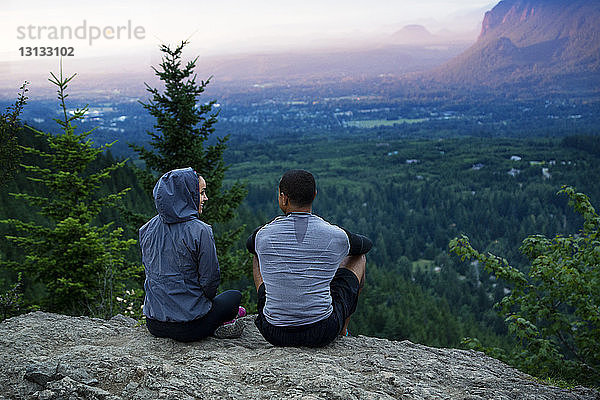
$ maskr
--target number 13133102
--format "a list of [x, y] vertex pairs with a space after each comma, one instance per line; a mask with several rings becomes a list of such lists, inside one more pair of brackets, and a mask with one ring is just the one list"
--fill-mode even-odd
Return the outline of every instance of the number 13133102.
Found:
[[20, 55], [27, 57], [34, 56], [74, 56], [74, 47], [52, 47], [48, 46], [46, 47], [19, 47]]

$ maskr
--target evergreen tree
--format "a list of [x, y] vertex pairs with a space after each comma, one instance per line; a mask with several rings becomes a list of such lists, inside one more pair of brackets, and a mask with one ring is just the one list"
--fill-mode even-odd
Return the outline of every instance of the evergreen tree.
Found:
[[62, 66], [58, 77], [52, 73], [50, 81], [57, 86], [62, 117], [54, 120], [60, 125], [62, 133], [57, 135], [35, 131], [48, 142], [49, 151], [25, 147], [26, 152], [41, 157], [45, 164], [24, 166], [31, 181], [43, 187], [48, 196], [19, 193], [13, 196], [33, 206], [48, 224], [38, 224], [30, 220], [8, 219], [0, 222], [11, 224], [21, 235], [11, 235], [6, 237], [24, 250], [25, 258], [23, 262], [3, 262], [18, 271], [22, 271], [28, 281], [38, 282], [44, 284], [45, 294], [41, 300], [41, 306], [48, 311], [72, 314], [87, 314], [106, 317], [113, 315], [114, 300], [125, 288], [125, 282], [140, 272], [138, 267], [126, 263], [124, 254], [136, 240], [122, 240], [122, 229], [113, 227], [111, 223], [101, 226], [94, 225], [94, 221], [103, 208], [113, 205], [126, 194], [127, 189], [105, 196], [98, 196], [99, 185], [108, 178], [112, 172], [124, 165], [125, 161], [115, 163], [94, 173], [90, 172], [90, 165], [110, 144], [95, 148], [89, 137], [91, 131], [76, 134], [74, 122], [83, 118], [87, 111], [88, 107], [69, 112], [65, 103], [68, 83], [75, 77], [63, 78]]
[[597, 287], [600, 282], [600, 218], [586, 195], [577, 192], [571, 187], [563, 187], [559, 192], [568, 196], [570, 205], [583, 216], [583, 227], [579, 234], [548, 238], [542, 235], [532, 235], [524, 240], [520, 250], [529, 258], [531, 264], [527, 274], [512, 266], [504, 259], [491, 254], [483, 254], [474, 249], [465, 235], [450, 242], [451, 251], [464, 258], [473, 258], [484, 264], [487, 271], [513, 285], [511, 292], [497, 304], [511, 332], [522, 345], [511, 354], [504, 354], [497, 348], [482, 348], [477, 339], [466, 340], [474, 347], [500, 357], [535, 375], [546, 377], [557, 377], [595, 385], [600, 384], [600, 295]]
[[28, 90], [26, 87], [27, 81], [20, 88], [21, 92], [18, 94], [18, 98], [13, 106], [8, 107], [5, 113], [0, 114], [0, 185], [5, 184], [13, 175], [16, 170], [20, 160], [20, 152], [18, 146], [17, 135], [21, 128], [19, 117], [27, 100], [26, 94]]
[[[206, 179], [208, 200], [201, 218], [209, 224], [223, 224], [232, 219], [235, 211], [248, 193], [242, 184], [236, 182], [228, 189], [221, 188], [227, 167], [222, 159], [229, 136], [217, 138], [214, 145], [205, 145], [206, 141], [215, 130], [214, 125], [217, 121], [218, 111], [214, 111], [215, 100], [202, 104], [198, 100], [211, 79], [198, 82], [194, 71], [198, 57], [182, 66], [182, 52], [187, 42], [184, 41], [174, 49], [165, 44], [160, 47], [163, 57], [158, 69], [152, 68], [164, 85], [164, 92], [145, 84], [152, 98], [142, 106], [156, 119], [155, 132], [149, 132], [152, 151], [143, 146], [131, 145], [146, 165], [146, 173], [140, 177], [150, 194], [156, 180], [154, 173], [161, 175], [175, 168], [191, 167]], [[233, 243], [240, 238], [243, 227], [220, 232], [218, 225], [215, 233], [217, 250], [224, 281], [238, 280], [242, 275], [249, 276], [251, 265], [243, 253], [234, 253], [230, 250]]]

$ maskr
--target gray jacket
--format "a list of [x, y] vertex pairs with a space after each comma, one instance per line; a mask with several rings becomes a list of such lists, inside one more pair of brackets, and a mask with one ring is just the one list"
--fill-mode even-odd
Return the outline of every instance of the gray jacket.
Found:
[[199, 219], [198, 211], [200, 199], [198, 175], [190, 167], [171, 171], [162, 176], [156, 184], [153, 191], [157, 215], [140, 228], [139, 235], [146, 278], [144, 286], [146, 292], [143, 311], [146, 316], [161, 321], [179, 322], [190, 321], [205, 315], [210, 309], [220, 281], [220, 272], [212, 228]]

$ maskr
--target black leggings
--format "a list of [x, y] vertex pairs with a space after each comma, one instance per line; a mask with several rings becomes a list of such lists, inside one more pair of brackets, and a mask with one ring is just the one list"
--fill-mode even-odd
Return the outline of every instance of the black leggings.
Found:
[[207, 337], [213, 334], [216, 329], [224, 322], [234, 319], [237, 315], [239, 306], [241, 301], [241, 292], [234, 290], [228, 290], [214, 297], [211, 310], [205, 316], [191, 321], [183, 322], [164, 322], [146, 317], [146, 327], [151, 334], [157, 337], [167, 337], [182, 342], [190, 342], [199, 340]]

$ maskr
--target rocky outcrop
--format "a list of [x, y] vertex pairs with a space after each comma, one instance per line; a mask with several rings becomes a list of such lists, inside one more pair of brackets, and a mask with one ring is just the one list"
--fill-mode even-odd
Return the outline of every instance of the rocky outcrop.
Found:
[[569, 391], [536, 383], [532, 378], [478, 352], [432, 348], [404, 341], [398, 342], [360, 336], [340, 339], [324, 349], [292, 348], [276, 348], [265, 342], [252, 323], [253, 316], [245, 317], [246, 328], [241, 338], [221, 340], [212, 338], [200, 342], [187, 344], [153, 337], [133, 320], [118, 315], [109, 321], [36, 312], [6, 320], [0, 324], [0, 399], [280, 399], [570, 399], [599, 399], [599, 393], [588, 389], [579, 388]]

